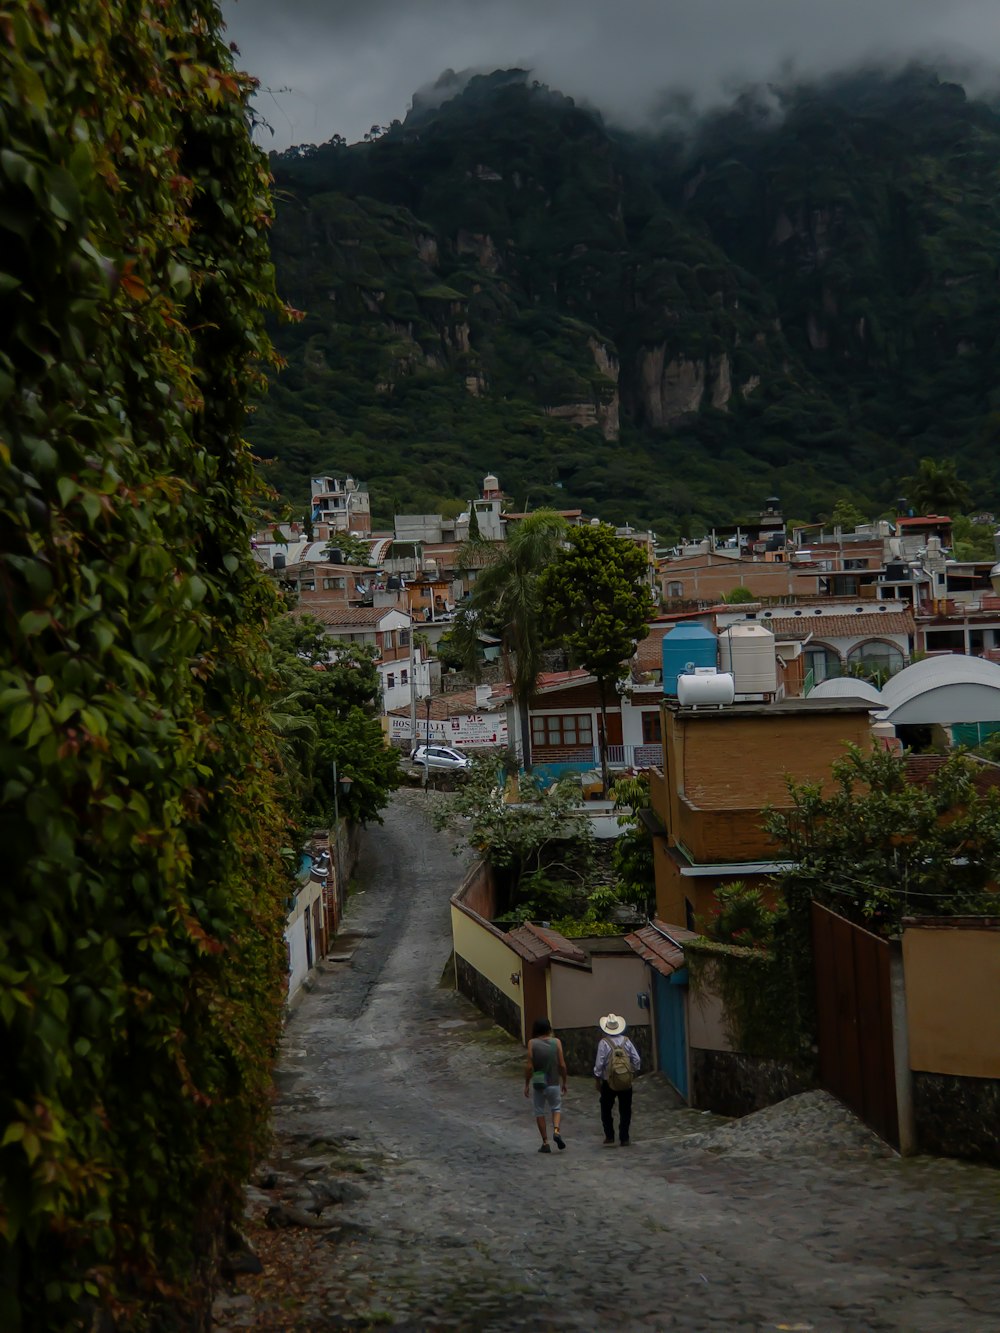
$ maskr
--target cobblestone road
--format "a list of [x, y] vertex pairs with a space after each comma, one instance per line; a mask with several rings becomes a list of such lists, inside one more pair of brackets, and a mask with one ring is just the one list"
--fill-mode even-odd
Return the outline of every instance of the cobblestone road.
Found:
[[[243, 1279], [217, 1302], [218, 1327], [316, 1330], [391, 1326], [414, 1330], [890, 1330], [1000, 1330], [1000, 1173], [966, 1164], [925, 1159], [900, 1161], [823, 1094], [810, 1094], [736, 1123], [673, 1107], [669, 1090], [655, 1075], [637, 1083], [631, 1150], [604, 1149], [592, 1080], [572, 1079], [563, 1122], [568, 1151], [542, 1157], [520, 1078], [520, 1051], [440, 982], [450, 948], [448, 898], [463, 869], [425, 819], [431, 795], [405, 790], [394, 801], [383, 827], [368, 831], [346, 928], [335, 950], [351, 957], [328, 966], [288, 1026], [281, 1060], [274, 1173], [248, 1192], [252, 1237], [266, 1263], [263, 1276]], [[313, 1228], [266, 1229], [262, 1218], [275, 1204], [321, 1208]]]

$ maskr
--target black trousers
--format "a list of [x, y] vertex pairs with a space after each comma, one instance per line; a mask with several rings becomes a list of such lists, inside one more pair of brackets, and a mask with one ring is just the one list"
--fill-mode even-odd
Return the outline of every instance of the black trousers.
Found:
[[618, 1100], [619, 1114], [619, 1138], [622, 1143], [629, 1142], [633, 1092], [632, 1088], [621, 1090], [613, 1090], [605, 1079], [601, 1084], [600, 1097], [600, 1110], [605, 1139], [615, 1139], [613, 1109], [616, 1098]]

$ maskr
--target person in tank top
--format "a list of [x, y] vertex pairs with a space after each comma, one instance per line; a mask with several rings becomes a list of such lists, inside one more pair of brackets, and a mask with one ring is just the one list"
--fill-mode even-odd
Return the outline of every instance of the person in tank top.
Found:
[[524, 1096], [532, 1098], [536, 1121], [542, 1141], [539, 1152], [551, 1153], [547, 1130], [547, 1118], [551, 1115], [553, 1140], [560, 1151], [566, 1148], [566, 1144], [561, 1134], [561, 1095], [566, 1093], [568, 1072], [561, 1041], [552, 1034], [551, 1024], [547, 1018], [535, 1019], [526, 1052]]

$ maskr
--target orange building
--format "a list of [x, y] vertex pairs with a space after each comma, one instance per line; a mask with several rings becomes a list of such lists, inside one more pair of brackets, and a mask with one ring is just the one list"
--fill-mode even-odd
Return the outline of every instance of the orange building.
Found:
[[870, 703], [853, 699], [795, 699], [767, 704], [737, 704], [722, 708], [682, 707], [670, 699], [662, 704], [663, 768], [650, 775], [657, 916], [662, 920], [682, 922], [692, 929], [713, 910], [716, 887], [734, 880], [763, 885], [782, 865], [779, 850], [761, 827], [764, 807], [790, 808], [786, 778], [821, 783], [827, 792], [833, 790], [832, 767], [850, 742], [866, 749], [871, 746]]

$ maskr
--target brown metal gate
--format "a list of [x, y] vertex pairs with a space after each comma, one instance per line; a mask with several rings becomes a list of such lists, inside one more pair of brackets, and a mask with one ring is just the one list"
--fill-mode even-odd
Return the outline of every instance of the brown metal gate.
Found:
[[878, 1134], [898, 1148], [899, 1138], [895, 1080], [890, 979], [890, 950], [887, 942], [813, 901], [812, 908], [812, 934], [816, 982], [820, 1075], [822, 1085], [856, 1112]]
[[530, 962], [524, 959], [521, 967], [525, 1038], [530, 1038], [534, 1021], [548, 1016], [546, 977], [546, 969], [544, 964], [539, 962]]

